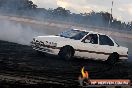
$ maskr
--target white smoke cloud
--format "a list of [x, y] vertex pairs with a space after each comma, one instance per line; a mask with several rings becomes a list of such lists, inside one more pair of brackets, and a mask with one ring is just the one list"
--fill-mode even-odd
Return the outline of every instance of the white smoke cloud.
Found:
[[81, 12], [82, 13], [87, 12], [91, 12], [92, 10], [92, 8], [88, 6], [81, 6], [76, 3], [71, 3], [71, 1], [57, 0], [57, 4], [60, 8], [61, 7], [71, 10], [73, 12], [80, 13]]
[[34, 30], [29, 27], [25, 27], [18, 23], [5, 20], [0, 20], [0, 40], [9, 41], [9, 42], [13, 42], [24, 45], [29, 45], [33, 37], [35, 37], [39, 35], [43, 35], [41, 33]]
[[[132, 4], [132, 0], [100, 0], [102, 1], [98, 0], [32, 0], [34, 3], [38, 5], [38, 7], [45, 8], [55, 8], [59, 6], [64, 7], [72, 12], [76, 13], [80, 13], [91, 12], [91, 10], [95, 11], [100, 12], [100, 11], [111, 12], [111, 8], [113, 7], [113, 16], [118, 19], [121, 19], [118, 16], [122, 17], [121, 20], [127, 22], [132, 20], [132, 9], [130, 4]], [[112, 7], [112, 1], [114, 2]], [[123, 9], [123, 13], [122, 11]]]

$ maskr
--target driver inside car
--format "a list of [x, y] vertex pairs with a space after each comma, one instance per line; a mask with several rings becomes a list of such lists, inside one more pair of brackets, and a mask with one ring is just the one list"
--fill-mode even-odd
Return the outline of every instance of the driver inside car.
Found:
[[86, 43], [92, 43], [93, 44], [94, 43], [94, 39], [92, 35], [88, 35], [84, 41]]

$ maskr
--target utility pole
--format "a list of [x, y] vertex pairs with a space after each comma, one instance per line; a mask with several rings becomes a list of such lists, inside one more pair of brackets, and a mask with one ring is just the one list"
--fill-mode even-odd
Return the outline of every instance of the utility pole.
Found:
[[113, 13], [113, 9], [114, 1], [112, 1], [112, 5], [111, 10], [110, 17], [108, 25], [108, 29], [111, 25], [111, 19], [113, 23], [112, 15]]
[[[112, 15], [113, 13], [113, 9], [114, 1], [112, 1], [112, 5], [111, 12], [111, 20], [113, 16]], [[113, 21], [113, 20], [112, 19], [112, 21]]]

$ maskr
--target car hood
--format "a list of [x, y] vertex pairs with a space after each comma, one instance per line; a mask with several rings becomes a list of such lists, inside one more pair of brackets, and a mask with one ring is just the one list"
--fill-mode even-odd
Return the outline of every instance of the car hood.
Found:
[[58, 36], [52, 35], [48, 35], [50, 36], [39, 36], [34, 38], [37, 39], [39, 41], [47, 41], [56, 43], [60, 41], [67, 41], [71, 40], [71, 39]]

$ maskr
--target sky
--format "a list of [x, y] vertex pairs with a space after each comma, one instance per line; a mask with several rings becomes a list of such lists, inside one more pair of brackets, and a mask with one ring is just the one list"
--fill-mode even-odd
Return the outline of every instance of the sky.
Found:
[[[31, 0], [40, 8], [44, 8], [48, 9], [49, 8], [53, 8], [53, 9], [58, 7], [62, 7], [66, 9], [71, 11], [73, 13], [86, 13], [84, 12], [88, 13], [92, 11], [98, 12], [103, 11], [111, 13], [111, 8], [113, 9], [112, 12], [113, 17], [117, 19], [118, 20], [119, 20], [123, 21], [128, 22], [132, 21], [132, 0], [35, 0]], [[112, 1], [113, 1], [113, 7], [112, 5]]]

